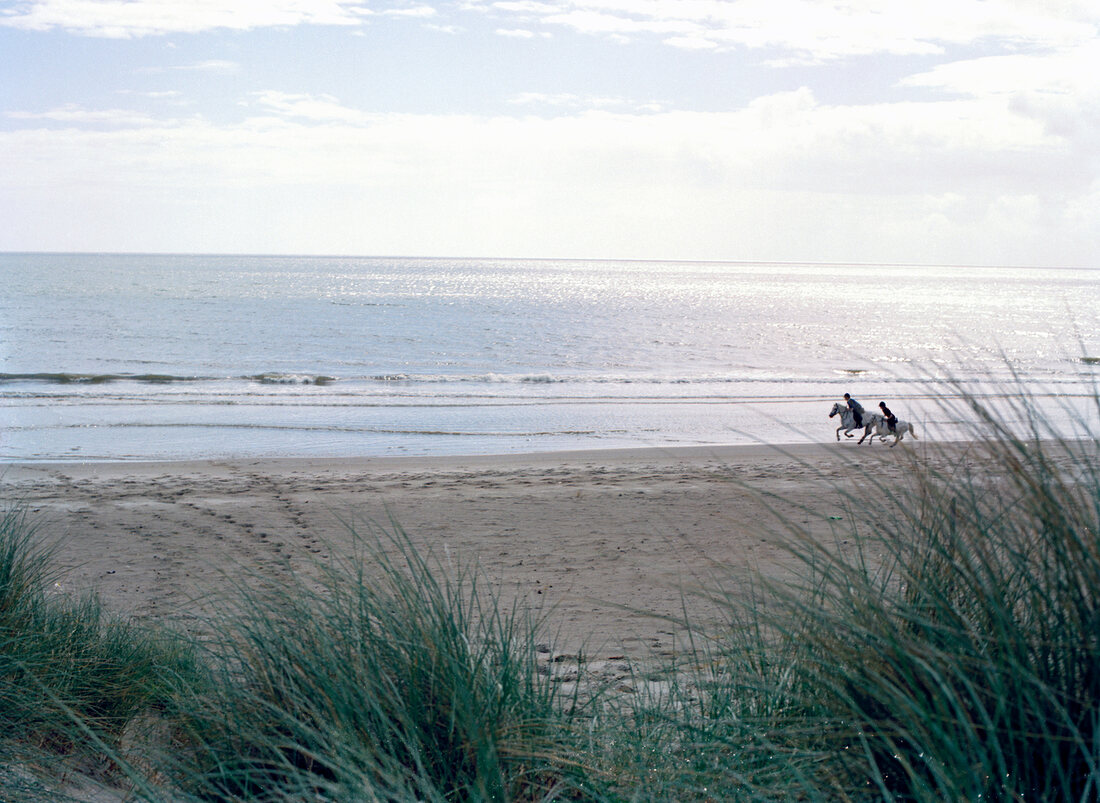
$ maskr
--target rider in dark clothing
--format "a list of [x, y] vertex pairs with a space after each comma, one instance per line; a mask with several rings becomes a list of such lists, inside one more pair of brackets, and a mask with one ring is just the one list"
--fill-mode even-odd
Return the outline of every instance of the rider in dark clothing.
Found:
[[896, 432], [897, 419], [889, 408], [885, 404], [885, 402], [880, 402], [879, 405], [883, 416], [891, 432]]
[[860, 403], [854, 399], [848, 393], [844, 393], [844, 398], [849, 408], [852, 412], [857, 427], [863, 427], [863, 419], [864, 409]]

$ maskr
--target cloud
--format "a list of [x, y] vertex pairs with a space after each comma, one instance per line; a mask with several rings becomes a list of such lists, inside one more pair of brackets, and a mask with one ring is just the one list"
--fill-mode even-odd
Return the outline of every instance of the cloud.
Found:
[[1035, 53], [1018, 53], [942, 63], [928, 71], [906, 77], [900, 83], [905, 86], [931, 87], [963, 95], [980, 96], [998, 94], [1014, 94], [1022, 92], [1038, 92], [1054, 94], [1096, 94], [1096, 74], [1100, 66], [1100, 41], [1094, 39], [1053, 52]]
[[1094, 145], [1100, 138], [1100, 86], [1094, 77], [1100, 61], [1100, 41], [1092, 41], [1050, 54], [1015, 54], [944, 63], [926, 72], [904, 78], [901, 85], [932, 88], [960, 97], [996, 99], [1013, 114], [1041, 125], [1047, 134], [1062, 141], [1065, 147], [1075, 150], [1084, 164], [1100, 162], [1100, 154]]
[[160, 120], [151, 116], [129, 110], [114, 109], [96, 110], [86, 109], [76, 104], [67, 104], [60, 107], [41, 112], [11, 111], [4, 115], [9, 119], [19, 121], [45, 121], [61, 123], [73, 126], [92, 126], [135, 127], [160, 125]]
[[448, 24], [443, 25], [431, 23], [427, 23], [423, 26], [427, 29], [450, 35], [457, 35], [463, 33], [465, 29], [458, 25]]
[[1021, 50], [1030, 48], [1059, 49], [1093, 39], [1100, 24], [1100, 5], [1083, 0], [1030, 3], [1019, 0], [853, 0], [826, 4], [815, 0], [462, 0], [459, 4], [391, 1], [387, 7], [368, 0], [270, 0], [249, 3], [221, 0], [21, 0], [0, 17], [0, 25], [39, 31], [59, 29], [82, 35], [123, 38], [218, 29], [246, 30], [264, 27], [306, 25], [361, 26], [368, 17], [388, 16], [428, 21], [446, 17], [437, 29], [460, 31], [455, 15], [472, 12], [491, 18], [502, 35], [549, 34], [561, 29], [618, 42], [651, 39], [673, 48], [699, 51], [745, 49], [762, 52], [768, 65], [816, 64], [868, 54], [935, 55], [956, 47], [997, 41]]
[[491, 7], [495, 10], [510, 13], [531, 14], [535, 15], [556, 13], [560, 8], [552, 3], [534, 2], [527, 0], [520, 0], [516, 2], [492, 2]]
[[268, 0], [244, 3], [231, 0], [71, 0], [33, 0], [18, 4], [0, 19], [0, 25], [35, 31], [59, 29], [83, 35], [108, 38], [128, 38], [175, 33], [192, 33], [215, 29], [246, 30], [270, 26], [320, 25], [352, 26], [361, 24], [363, 17], [374, 13], [363, 0]]
[[919, 4], [906, 0], [854, 0], [842, 3], [822, 3], [815, 0], [579, 0], [498, 2], [471, 0], [467, 6], [496, 17], [522, 20], [525, 26], [565, 27], [582, 34], [623, 40], [654, 37], [672, 47], [697, 50], [746, 49], [776, 52], [769, 64], [818, 63], [868, 54], [927, 55], [942, 53], [949, 47], [998, 40], [1022, 47], [1058, 48], [1093, 38], [1100, 23], [1100, 8], [1086, 2], [1022, 3], [1015, 0], [928, 0]]
[[[450, 254], [976, 262], [1081, 264], [1095, 259], [1094, 233], [1100, 223], [1100, 165], [1082, 159], [1073, 141], [1014, 108], [1010, 98], [982, 97], [896, 104], [828, 105], [806, 88], [762, 97], [736, 111], [639, 113], [583, 109], [583, 97], [533, 95], [516, 100], [560, 104], [561, 114], [548, 117], [363, 113], [330, 97], [264, 91], [251, 97], [248, 116], [231, 125], [196, 118], [128, 120], [118, 112], [68, 108], [16, 117], [25, 127], [0, 133], [0, 211], [9, 223], [0, 247], [20, 247], [13, 238], [38, 216], [65, 214], [67, 241], [50, 247]], [[147, 232], [171, 232], [159, 245], [141, 239]], [[65, 128], [34, 125], [39, 122], [64, 122]]]
[[221, 73], [235, 72], [239, 69], [240, 65], [234, 61], [210, 59], [187, 65], [182, 65], [172, 68], [177, 70], [202, 72]]
[[585, 95], [570, 93], [549, 93], [525, 92], [514, 96], [508, 100], [514, 105], [546, 107], [559, 110], [564, 109], [580, 110], [585, 109], [618, 109], [641, 112], [655, 112], [663, 110], [661, 104], [654, 102], [639, 103], [625, 98]]
[[393, 8], [382, 11], [381, 14], [387, 16], [422, 18], [420, 19], [435, 17], [438, 13], [437, 9], [428, 5], [416, 5], [416, 6]]
[[716, 49], [720, 46], [712, 40], [705, 37], [687, 36], [673, 36], [664, 40], [664, 44], [677, 48], [688, 50], [712, 50]]
[[218, 74], [228, 74], [236, 72], [240, 69], [240, 64], [234, 61], [219, 59], [209, 59], [193, 63], [168, 66], [142, 66], [135, 71], [139, 74], [148, 75], [157, 75], [172, 71]]
[[182, 93], [177, 90], [147, 91], [125, 90], [116, 90], [117, 94], [147, 98], [155, 100], [178, 100], [183, 98]]
[[335, 97], [328, 95], [316, 96], [270, 91], [253, 93], [258, 105], [266, 111], [275, 113], [283, 117], [325, 123], [338, 122], [353, 125], [366, 124], [375, 118], [371, 115], [341, 105]]

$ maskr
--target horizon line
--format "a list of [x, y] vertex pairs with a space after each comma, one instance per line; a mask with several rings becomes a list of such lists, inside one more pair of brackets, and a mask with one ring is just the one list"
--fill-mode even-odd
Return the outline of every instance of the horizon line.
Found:
[[1005, 264], [853, 261], [831, 260], [827, 261], [758, 259], [715, 259], [612, 257], [454, 256], [397, 254], [372, 254], [288, 252], [184, 251], [40, 250], [0, 250], [0, 255], [9, 256], [25, 255], [32, 256], [113, 256], [188, 257], [247, 257], [272, 259], [289, 258], [312, 259], [441, 260], [535, 262], [602, 262], [658, 264], [656, 263], [735, 265], [851, 267], [1004, 269], [1097, 270], [1100, 266]]

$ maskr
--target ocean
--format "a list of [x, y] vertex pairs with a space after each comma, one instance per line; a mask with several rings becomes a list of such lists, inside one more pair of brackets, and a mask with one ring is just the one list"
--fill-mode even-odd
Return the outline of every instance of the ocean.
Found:
[[1054, 410], [1086, 411], [1100, 377], [1100, 270], [812, 264], [0, 253], [0, 462], [488, 454], [620, 447], [835, 441], [829, 407], [849, 391], [871, 409], [882, 399], [925, 438], [959, 438], [958, 422], [935, 401], [947, 376], [981, 393], [1023, 384]]

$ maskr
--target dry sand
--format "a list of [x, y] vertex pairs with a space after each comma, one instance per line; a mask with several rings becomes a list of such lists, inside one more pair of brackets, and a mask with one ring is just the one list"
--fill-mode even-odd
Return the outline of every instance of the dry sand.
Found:
[[505, 600], [548, 613], [548, 632], [557, 652], [584, 648], [589, 655], [664, 651], [674, 646], [679, 629], [652, 615], [681, 617], [686, 600], [693, 621], [711, 620], [716, 612], [684, 589], [735, 584], [738, 571], [751, 566], [773, 575], [793, 560], [783, 548], [783, 519], [808, 530], [830, 548], [844, 549], [850, 514], [840, 493], [854, 481], [902, 482], [915, 460], [928, 460], [919, 444], [860, 446], [848, 442], [784, 448], [729, 446], [434, 458], [241, 460], [178, 463], [12, 464], [1, 471], [2, 502], [24, 504], [44, 539], [61, 538], [59, 592], [76, 593], [95, 588], [111, 609], [140, 618], [188, 618], [204, 611], [209, 595], [225, 593], [243, 575], [256, 570], [280, 581], [288, 570], [309, 571], [309, 559], [350, 553], [349, 524], [361, 532], [396, 521], [417, 545], [448, 561], [477, 564]]

